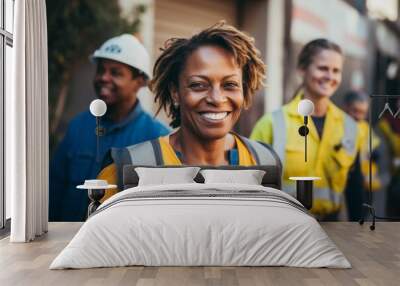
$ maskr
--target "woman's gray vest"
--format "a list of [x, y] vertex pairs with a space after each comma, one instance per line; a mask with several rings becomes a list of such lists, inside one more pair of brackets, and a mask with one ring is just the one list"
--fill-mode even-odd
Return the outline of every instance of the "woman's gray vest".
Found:
[[[111, 163], [112, 162], [117, 166], [118, 186], [119, 190], [123, 189], [122, 179], [123, 177], [123, 166], [126, 165], [155, 166], [160, 166], [165, 165], [163, 160], [160, 143], [158, 139], [147, 141], [126, 147], [120, 148], [111, 148], [111, 149], [106, 156], [105, 162]], [[280, 159], [276, 153], [269, 145], [243, 137], [237, 134], [236, 134], [249, 150], [256, 161], [258, 165], [264, 165], [277, 166], [280, 173], [282, 169]]]

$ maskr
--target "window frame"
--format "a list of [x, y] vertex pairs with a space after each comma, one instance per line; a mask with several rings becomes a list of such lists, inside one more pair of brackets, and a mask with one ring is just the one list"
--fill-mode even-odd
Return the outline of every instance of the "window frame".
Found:
[[[10, 232], [10, 219], [6, 219], [6, 201], [5, 176], [5, 157], [4, 159], [5, 151], [5, 106], [6, 84], [5, 78], [6, 74], [6, 46], [13, 48], [13, 34], [6, 30], [6, 17], [5, 13], [6, 9], [6, 0], [0, 0], [0, 11], [1, 15], [0, 28], [0, 64], [1, 62], [0, 71], [0, 237]], [[15, 0], [11, 0], [13, 7], [12, 12], [14, 13]], [[14, 15], [10, 16], [14, 18]]]

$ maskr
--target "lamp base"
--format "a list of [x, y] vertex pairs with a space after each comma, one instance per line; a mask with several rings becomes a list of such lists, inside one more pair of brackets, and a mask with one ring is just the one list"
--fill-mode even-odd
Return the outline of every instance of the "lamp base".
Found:
[[301, 202], [304, 206], [305, 208], [309, 210], [312, 208], [313, 198], [313, 181], [309, 180], [297, 180], [296, 183], [296, 194], [297, 200]]
[[309, 210], [312, 208], [313, 200], [313, 181], [316, 180], [320, 180], [320, 178], [318, 177], [291, 177], [288, 179], [296, 181], [296, 196], [298, 201], [303, 204], [304, 207]]
[[[377, 216], [375, 212], [375, 208], [370, 204], [366, 203], [363, 203], [363, 208], [367, 208], [372, 218], [372, 223], [370, 226], [370, 230], [374, 231], [376, 227], [375, 226], [376, 219], [391, 221], [400, 221], [400, 217], [383, 217]], [[363, 225], [365, 221], [365, 217], [363, 214], [363, 217], [359, 220], [359, 224], [362, 225]]]
[[90, 217], [97, 209], [100, 205], [101, 204], [100, 201], [103, 197], [105, 194], [105, 189], [88, 189], [88, 196], [91, 202], [90, 203], [88, 207], [87, 217]]

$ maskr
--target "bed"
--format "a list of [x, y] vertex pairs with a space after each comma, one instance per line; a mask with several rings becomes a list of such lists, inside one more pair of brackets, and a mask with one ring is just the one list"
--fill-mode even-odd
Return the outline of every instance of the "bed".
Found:
[[139, 185], [139, 177], [136, 171], [138, 166], [125, 166], [123, 180], [125, 190], [108, 199], [99, 208], [84, 224], [72, 240], [50, 265], [50, 269], [109, 267], [137, 265], [152, 266], [272, 266], [350, 268], [350, 263], [322, 229], [319, 224], [297, 200], [279, 190], [281, 170], [279, 166], [231, 167], [227, 166], [219, 167], [199, 166], [203, 170], [261, 170], [265, 171], [260, 184], [216, 183], [204, 182], [204, 176], [198, 173], [192, 183]]

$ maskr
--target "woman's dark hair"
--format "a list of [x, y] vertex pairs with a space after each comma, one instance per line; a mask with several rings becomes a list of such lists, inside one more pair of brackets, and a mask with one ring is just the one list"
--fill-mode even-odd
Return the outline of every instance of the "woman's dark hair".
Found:
[[153, 71], [153, 78], [149, 85], [150, 88], [155, 95], [155, 102], [158, 102], [159, 106], [156, 115], [163, 109], [172, 117], [171, 127], [176, 127], [180, 126], [180, 112], [179, 107], [174, 107], [171, 93], [174, 88], [178, 90], [179, 80], [179, 76], [183, 69], [189, 55], [201, 46], [214, 45], [223, 48], [231, 53], [234, 57], [238, 65], [242, 70], [243, 77], [244, 107], [246, 108], [250, 106], [254, 95], [257, 90], [263, 86], [265, 77], [265, 66], [261, 58], [260, 53], [254, 45], [254, 39], [230, 25], [226, 25], [224, 22], [220, 22], [194, 35], [190, 39], [180, 38], [173, 38], [166, 41], [162, 50], [162, 53], [156, 62]]
[[369, 102], [369, 99], [368, 94], [362, 91], [350, 90], [352, 91], [348, 91], [344, 96], [344, 101], [345, 105], [351, 105], [357, 102]]
[[342, 50], [339, 45], [329, 40], [323, 38], [319, 38], [311, 41], [306, 44], [302, 49], [298, 57], [297, 67], [301, 69], [307, 69], [308, 67], [312, 62], [314, 57], [323, 50], [331, 50], [336, 52], [342, 55]]

